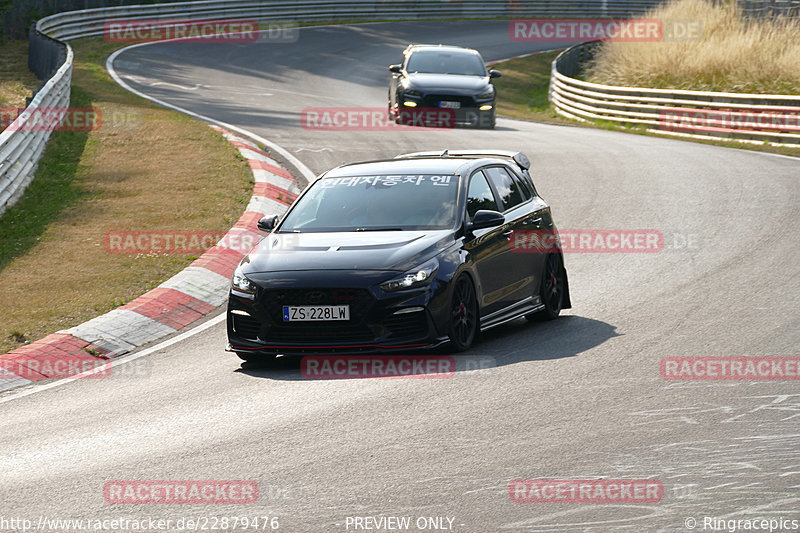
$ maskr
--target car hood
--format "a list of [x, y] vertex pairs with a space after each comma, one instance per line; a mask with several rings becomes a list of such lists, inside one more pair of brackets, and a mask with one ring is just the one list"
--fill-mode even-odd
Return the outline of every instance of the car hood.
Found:
[[409, 88], [428, 91], [437, 89], [462, 91], [471, 93], [482, 92], [488, 89], [490, 79], [488, 76], [482, 77], [461, 75], [417, 73], [407, 75]]
[[285, 271], [340, 270], [406, 271], [426, 260], [453, 242], [453, 230], [437, 231], [388, 231], [313, 233], [273, 233], [265, 237], [242, 261], [242, 269], [245, 274]]

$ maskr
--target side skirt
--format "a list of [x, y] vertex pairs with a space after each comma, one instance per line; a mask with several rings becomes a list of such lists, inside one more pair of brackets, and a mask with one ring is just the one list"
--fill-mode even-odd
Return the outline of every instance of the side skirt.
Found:
[[481, 331], [485, 331], [524, 316], [531, 313], [539, 311], [545, 308], [544, 304], [540, 302], [538, 297], [528, 297], [505, 308], [481, 318]]

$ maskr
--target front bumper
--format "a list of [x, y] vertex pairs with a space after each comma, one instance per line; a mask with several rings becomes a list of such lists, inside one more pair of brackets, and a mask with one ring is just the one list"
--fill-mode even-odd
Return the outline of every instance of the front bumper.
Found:
[[[387, 293], [376, 287], [351, 287], [308, 285], [285, 287], [261, 285], [253, 299], [231, 290], [228, 303], [227, 320], [229, 350], [235, 352], [269, 354], [346, 354], [405, 351], [430, 349], [446, 342], [446, 325], [436, 323], [442, 312], [431, 308], [440, 305], [435, 281], [429, 286], [414, 290]], [[350, 309], [350, 321], [288, 322], [283, 321], [283, 305], [348, 305]]]
[[[439, 92], [410, 97], [399, 95], [396, 112], [399, 113], [399, 123], [403, 124], [439, 127], [455, 127], [462, 126], [485, 127], [492, 126], [496, 111], [496, 103], [494, 98], [478, 98], [474, 95], [464, 94], [449, 94]], [[416, 107], [408, 107], [403, 104], [407, 99], [416, 103]], [[445, 107], [442, 102], [455, 103], [459, 106], [455, 108]], [[491, 108], [482, 110], [481, 106], [491, 106]]]

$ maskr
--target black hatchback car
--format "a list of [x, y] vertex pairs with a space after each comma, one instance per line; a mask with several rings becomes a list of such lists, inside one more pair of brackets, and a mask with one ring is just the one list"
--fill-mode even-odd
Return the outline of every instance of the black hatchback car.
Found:
[[[499, 70], [487, 69], [481, 56], [477, 50], [452, 46], [416, 44], [405, 48], [403, 62], [389, 67], [392, 76], [389, 89], [389, 113], [399, 124], [411, 124], [419, 122], [414, 117], [442, 116], [439, 126], [467, 126], [494, 128], [496, 117], [496, 91], [490, 79], [502, 76]], [[430, 114], [435, 110], [447, 111], [447, 114]]]
[[258, 227], [271, 233], [240, 262], [233, 275], [227, 314], [229, 349], [245, 360], [267, 355], [383, 352], [432, 348], [449, 342], [451, 351], [468, 350], [481, 331], [520, 317], [552, 319], [571, 306], [566, 272], [560, 248], [514, 249], [519, 234], [557, 235], [548, 205], [537, 193], [528, 171], [530, 164], [525, 154], [506, 151], [446, 151], [405, 154], [394, 159], [347, 164], [322, 173], [299, 197], [281, 219], [275, 216], [261, 218]]

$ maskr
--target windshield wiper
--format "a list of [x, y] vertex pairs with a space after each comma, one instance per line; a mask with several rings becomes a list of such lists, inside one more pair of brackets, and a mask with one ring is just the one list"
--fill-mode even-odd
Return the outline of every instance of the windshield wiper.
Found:
[[353, 231], [359, 232], [368, 231], [403, 231], [403, 228], [396, 227], [382, 228], [383, 227], [375, 228], [369, 228], [359, 227], [361, 228], [357, 228]]

